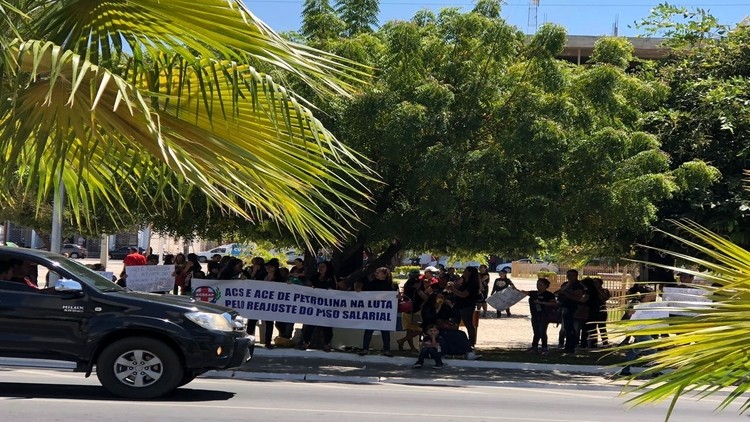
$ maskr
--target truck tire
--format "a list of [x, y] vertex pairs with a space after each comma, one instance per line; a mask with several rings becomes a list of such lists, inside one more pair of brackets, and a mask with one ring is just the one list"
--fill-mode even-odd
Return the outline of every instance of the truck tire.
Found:
[[183, 379], [185, 372], [180, 360], [174, 350], [161, 341], [145, 337], [130, 337], [115, 342], [106, 347], [98, 357], [96, 371], [98, 379], [105, 389], [116, 395], [128, 398], [141, 399], [149, 399], [162, 396], [172, 391], [178, 387]]

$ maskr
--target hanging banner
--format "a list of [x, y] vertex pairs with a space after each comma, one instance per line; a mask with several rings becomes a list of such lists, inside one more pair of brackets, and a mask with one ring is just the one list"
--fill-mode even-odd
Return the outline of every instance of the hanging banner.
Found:
[[509, 308], [527, 296], [513, 287], [510, 286], [502, 290], [487, 298], [486, 302], [498, 311], [502, 311]]
[[170, 265], [141, 265], [139, 266], [130, 266], [125, 268], [127, 276], [126, 281], [126, 286], [132, 290], [144, 292], [158, 292], [171, 291], [174, 285], [174, 266]]
[[288, 322], [330, 327], [395, 331], [397, 316], [397, 292], [361, 292], [326, 290], [284, 283], [249, 280], [225, 280], [193, 279], [193, 296], [197, 299], [233, 308], [243, 316], [253, 320]]

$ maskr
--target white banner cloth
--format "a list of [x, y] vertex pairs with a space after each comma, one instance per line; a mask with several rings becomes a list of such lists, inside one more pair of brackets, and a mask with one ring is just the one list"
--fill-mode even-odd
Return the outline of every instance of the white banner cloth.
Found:
[[193, 296], [197, 299], [214, 303], [233, 308], [243, 316], [253, 320], [288, 322], [332, 327], [396, 331], [398, 292], [361, 292], [326, 290], [284, 283], [249, 280], [225, 280], [193, 279]]
[[688, 311], [682, 310], [671, 311], [671, 315], [692, 316], [697, 316], [698, 313], [689, 311], [689, 309], [703, 308], [712, 301], [706, 296], [709, 292], [705, 290], [692, 288], [687, 288], [665, 287], [663, 295], [663, 301], [667, 303], [667, 306], [674, 308], [688, 309]]
[[510, 286], [502, 290], [487, 298], [486, 302], [498, 311], [502, 311], [509, 308], [527, 296], [513, 287]]
[[171, 291], [174, 285], [174, 266], [170, 265], [141, 265], [139, 266], [130, 266], [125, 268], [127, 276], [126, 281], [127, 287], [132, 290], [146, 292], [152, 292]]

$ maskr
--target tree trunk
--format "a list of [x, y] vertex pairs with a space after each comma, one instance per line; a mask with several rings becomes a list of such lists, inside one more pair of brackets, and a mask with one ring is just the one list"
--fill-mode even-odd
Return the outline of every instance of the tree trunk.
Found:
[[401, 250], [402, 245], [399, 239], [394, 239], [386, 250], [373, 260], [368, 260], [367, 266], [351, 273], [346, 278], [347, 283], [351, 286], [354, 282], [363, 278], [376, 270], [377, 268], [387, 266], [391, 263], [394, 256]]
[[364, 239], [358, 238], [355, 243], [348, 244], [342, 249], [334, 251], [332, 261], [334, 268], [334, 270], [338, 278], [343, 278], [348, 276], [358, 270], [362, 268], [364, 245]]

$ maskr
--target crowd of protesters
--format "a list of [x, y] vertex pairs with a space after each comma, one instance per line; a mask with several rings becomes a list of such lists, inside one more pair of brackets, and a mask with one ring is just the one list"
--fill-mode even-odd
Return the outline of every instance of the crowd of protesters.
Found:
[[[401, 312], [401, 325], [405, 336], [395, 339], [400, 352], [408, 345], [410, 351], [422, 353], [414, 367], [422, 367], [425, 357], [435, 358], [437, 367], [442, 367], [441, 355], [464, 355], [468, 360], [481, 358], [476, 352], [478, 316], [487, 317], [487, 298], [515, 286], [504, 270], [493, 281], [485, 264], [478, 267], [466, 267], [460, 275], [454, 268], [429, 267], [423, 271], [415, 270], [410, 272], [400, 294], [400, 300], [409, 302], [408, 309]], [[527, 295], [530, 308], [532, 341], [529, 351], [544, 354], [548, 352], [548, 330], [551, 323], [559, 324], [558, 346], [566, 353], [573, 353], [576, 347], [596, 347], [599, 337], [605, 347], [608, 343], [604, 321], [606, 321], [606, 302], [610, 296], [601, 279], [585, 278], [580, 281], [576, 269], [567, 272], [567, 280], [555, 294], [549, 291], [550, 281], [541, 277], [537, 282], [537, 290], [521, 292]], [[278, 259], [253, 258], [248, 266], [238, 257], [215, 255], [207, 262], [201, 265], [196, 254], [165, 255], [163, 265], [174, 265], [174, 279], [173, 294], [190, 295], [193, 279], [252, 280], [287, 283], [321, 289], [365, 291], [400, 291], [389, 268], [381, 267], [367, 277], [352, 283], [337, 278], [331, 261], [320, 262], [314, 274], [306, 273], [303, 259], [296, 259], [290, 268], [280, 263]], [[306, 349], [312, 347], [330, 351], [333, 337], [333, 328], [307, 324], [302, 327], [296, 347]], [[294, 323], [264, 321], [261, 339], [267, 348], [273, 348], [275, 344], [293, 346]], [[134, 248], [124, 260], [124, 267], [136, 265], [157, 265], [159, 256], [148, 253], [143, 254]], [[374, 330], [364, 330], [360, 355], [368, 354]], [[383, 356], [392, 356], [390, 332], [382, 330]], [[511, 309], [496, 309], [496, 317], [511, 316]], [[257, 321], [249, 321], [248, 332], [255, 332]], [[117, 283], [126, 285], [125, 270]], [[274, 326], [278, 331], [278, 336], [273, 338]]]

